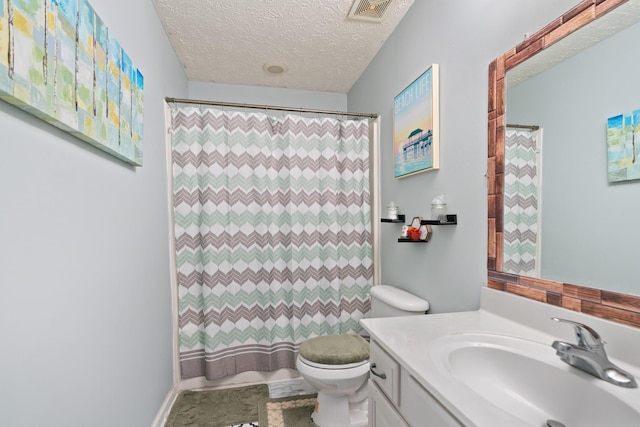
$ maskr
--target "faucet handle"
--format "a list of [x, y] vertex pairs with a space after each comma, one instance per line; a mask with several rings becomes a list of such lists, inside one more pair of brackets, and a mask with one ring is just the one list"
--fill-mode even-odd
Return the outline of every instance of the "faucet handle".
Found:
[[584, 324], [570, 320], [556, 317], [550, 318], [555, 321], [560, 322], [571, 324], [574, 328], [577, 340], [578, 340], [578, 345], [587, 348], [591, 348], [595, 346], [602, 347], [605, 342], [596, 331], [592, 328]]

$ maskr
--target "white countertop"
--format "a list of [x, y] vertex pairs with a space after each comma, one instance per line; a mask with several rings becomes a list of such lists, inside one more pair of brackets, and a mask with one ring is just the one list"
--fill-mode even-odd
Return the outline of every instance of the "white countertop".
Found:
[[[552, 316], [568, 318], [588, 324], [601, 334], [608, 343], [606, 347], [611, 361], [636, 374], [639, 363], [640, 330], [546, 304], [483, 287], [481, 309], [477, 311], [404, 317], [362, 319], [361, 323], [375, 341], [391, 355], [427, 390], [432, 394], [457, 418], [467, 426], [498, 426], [513, 427], [530, 425], [512, 416], [463, 386], [453, 377], [438, 367], [432, 356], [440, 338], [458, 334], [488, 334], [512, 337], [540, 344], [544, 357], [557, 359], [560, 369], [576, 369], [560, 361], [551, 345], [554, 340], [565, 340], [575, 342], [572, 328], [567, 325], [560, 325], [550, 320]], [[593, 377], [597, 386], [616, 387], [623, 393], [633, 393], [638, 404], [633, 407], [640, 406], [640, 389], [623, 389]]]

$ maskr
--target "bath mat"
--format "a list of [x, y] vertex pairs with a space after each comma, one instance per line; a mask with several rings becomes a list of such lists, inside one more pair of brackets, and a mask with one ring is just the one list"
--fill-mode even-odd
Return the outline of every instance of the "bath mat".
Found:
[[311, 415], [314, 409], [316, 401], [316, 394], [295, 396], [273, 399], [261, 399], [259, 403], [259, 427], [316, 427], [311, 419]]
[[268, 398], [269, 394], [268, 385], [258, 385], [227, 389], [198, 391], [183, 391], [177, 398], [165, 423], [165, 427], [222, 427], [257, 424], [258, 416], [258, 402], [262, 399]]

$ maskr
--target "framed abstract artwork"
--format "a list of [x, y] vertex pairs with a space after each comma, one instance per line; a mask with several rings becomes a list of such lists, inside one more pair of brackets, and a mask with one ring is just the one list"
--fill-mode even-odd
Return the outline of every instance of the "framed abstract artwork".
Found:
[[439, 89], [438, 64], [433, 64], [394, 98], [393, 139], [394, 178], [402, 178], [425, 171], [439, 169]]
[[608, 182], [616, 182], [640, 179], [640, 110], [636, 110], [629, 114], [622, 114], [612, 117], [607, 120], [607, 146]]
[[143, 76], [87, 0], [32, 0], [26, 1], [0, 0], [0, 99], [17, 107], [100, 149], [129, 164], [141, 166], [143, 158], [144, 81]]

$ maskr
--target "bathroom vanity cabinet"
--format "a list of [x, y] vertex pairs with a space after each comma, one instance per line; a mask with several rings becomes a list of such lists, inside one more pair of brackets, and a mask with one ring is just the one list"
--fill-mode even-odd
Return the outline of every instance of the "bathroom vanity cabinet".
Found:
[[640, 426], [640, 388], [619, 387], [567, 364], [558, 357], [551, 344], [557, 340], [571, 343], [578, 339], [572, 327], [555, 322], [551, 318], [567, 319], [585, 324], [597, 331], [606, 341], [607, 355], [613, 363], [640, 380], [640, 329], [628, 327], [581, 313], [484, 287], [481, 292], [480, 309], [474, 311], [380, 318], [367, 318], [359, 321], [371, 337], [370, 358], [371, 363], [369, 414], [370, 425], [376, 427], [439, 427], [443, 426], [514, 427], [541, 426], [553, 421], [569, 426]]
[[369, 382], [369, 427], [396, 427], [451, 426], [459, 427], [463, 425], [436, 400], [427, 390], [423, 388], [403, 366], [381, 347], [379, 343], [372, 339], [371, 344], [370, 361], [372, 369]]

